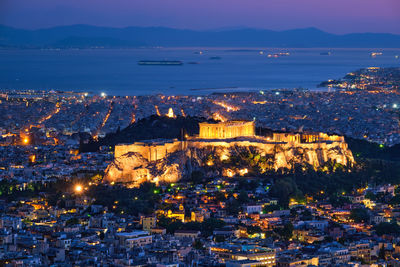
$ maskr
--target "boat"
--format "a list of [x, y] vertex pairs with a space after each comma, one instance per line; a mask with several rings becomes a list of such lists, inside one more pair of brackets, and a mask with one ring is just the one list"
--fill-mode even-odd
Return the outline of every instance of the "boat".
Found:
[[321, 52], [320, 55], [331, 55], [331, 52]]
[[290, 56], [290, 53], [288, 52], [279, 52], [281, 53], [268, 54], [267, 57], [270, 58], [277, 58], [283, 56]]
[[140, 65], [175, 65], [175, 66], [179, 65], [183, 65], [183, 62], [181, 61], [165, 61], [167, 60], [160, 61], [146, 60], [142, 60], [137, 63]]
[[381, 52], [371, 52], [370, 55], [371, 57], [375, 57], [383, 55], [383, 53]]

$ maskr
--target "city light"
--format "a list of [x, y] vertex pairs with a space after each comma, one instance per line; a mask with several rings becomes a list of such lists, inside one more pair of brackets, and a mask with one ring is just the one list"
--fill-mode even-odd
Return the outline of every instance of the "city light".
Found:
[[[49, 30], [14, 29], [12, 23], [27, 25], [22, 1], [13, 1], [13, 11], [5, 29], [6, 37], [0, 43], [0, 58], [17, 59], [3, 66], [0, 106], [2, 121], [0, 128], [0, 221], [1, 265], [56, 265], [60, 263], [70, 266], [142, 264], [156, 266], [208, 265], [213, 266], [316, 266], [375, 265], [390, 266], [400, 262], [400, 97], [400, 51], [394, 51], [400, 39], [400, 32], [393, 32], [393, 5], [386, 3], [366, 4], [367, 0], [353, 0], [352, 6], [363, 10], [357, 14], [345, 3], [327, 11], [328, 3], [307, 6], [306, 1], [292, 1], [290, 9], [263, 1], [220, 1], [219, 9], [223, 19], [199, 15], [215, 11], [205, 0], [195, 7], [181, 4], [172, 10], [164, 7], [159, 18], [153, 14], [154, 6], [163, 5], [165, 1], [155, 0], [159, 4], [140, 8], [141, 20], [130, 28], [75, 26], [54, 27]], [[79, 7], [78, 1], [64, 1], [64, 9], [57, 8], [57, 1], [36, 3], [37, 10], [52, 9], [52, 16], [41, 17], [40, 24], [57, 25], [69, 10]], [[343, 22], [326, 30], [353, 34], [348, 38], [316, 29], [292, 30], [287, 26], [310, 24], [309, 14], [324, 14], [326, 20]], [[128, 7], [107, 1], [108, 5], [102, 3], [106, 25], [121, 17], [119, 10]], [[261, 30], [271, 21], [256, 19], [266, 11], [275, 15], [273, 25], [278, 31]], [[195, 21], [163, 25], [164, 17], [176, 17], [180, 21], [183, 17], [197, 17]], [[96, 24], [89, 11], [97, 6], [91, 2], [81, 14], [88, 24]], [[247, 11], [239, 17], [222, 11], [230, 9]], [[311, 26], [325, 29], [323, 18], [312, 22]], [[140, 43], [133, 37], [143, 23], [151, 27], [140, 29]], [[197, 25], [221, 29], [196, 31]], [[42, 58], [33, 71], [26, 67]], [[238, 20], [251, 28], [236, 28]], [[376, 31], [380, 33], [352, 33], [356, 28], [363, 32]], [[69, 17], [69, 24], [81, 23]], [[41, 72], [54, 74], [47, 78]]]
[[172, 108], [169, 108], [167, 115], [166, 113], [167, 117], [172, 118], [176, 117], [175, 116]]
[[81, 193], [83, 190], [83, 189], [82, 185], [77, 184], [79, 185], [75, 185], [74, 191], [77, 193]]
[[240, 110], [240, 108], [226, 103], [225, 102], [217, 101], [213, 101], [214, 104], [219, 106], [225, 108], [227, 112], [236, 111]]
[[36, 159], [36, 155], [31, 155], [29, 156], [29, 160], [31, 163], [35, 163]]

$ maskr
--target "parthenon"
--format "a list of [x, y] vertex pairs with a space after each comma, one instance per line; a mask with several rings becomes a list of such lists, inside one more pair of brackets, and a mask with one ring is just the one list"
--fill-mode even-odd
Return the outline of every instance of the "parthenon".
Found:
[[204, 139], [226, 139], [240, 137], [250, 137], [255, 136], [255, 125], [254, 121], [228, 121], [230, 122], [210, 123], [204, 122], [199, 124], [200, 129], [199, 138]]

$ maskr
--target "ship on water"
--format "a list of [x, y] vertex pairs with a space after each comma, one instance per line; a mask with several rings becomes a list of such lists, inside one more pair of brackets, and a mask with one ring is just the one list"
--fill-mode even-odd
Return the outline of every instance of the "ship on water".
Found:
[[372, 52], [371, 51], [370, 56], [374, 58], [378, 56], [382, 56], [384, 54], [381, 52]]
[[159, 61], [151, 60], [142, 60], [137, 63], [140, 65], [175, 65], [173, 66], [183, 65], [183, 62], [181, 61], [171, 61], [163, 60]]

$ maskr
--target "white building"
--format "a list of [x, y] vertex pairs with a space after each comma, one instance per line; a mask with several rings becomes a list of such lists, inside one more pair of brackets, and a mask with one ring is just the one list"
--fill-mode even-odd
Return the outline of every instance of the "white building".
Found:
[[131, 232], [127, 232], [117, 233], [116, 235], [119, 241], [119, 245], [127, 248], [140, 247], [152, 243], [152, 237], [148, 232], [144, 231], [135, 231]]

